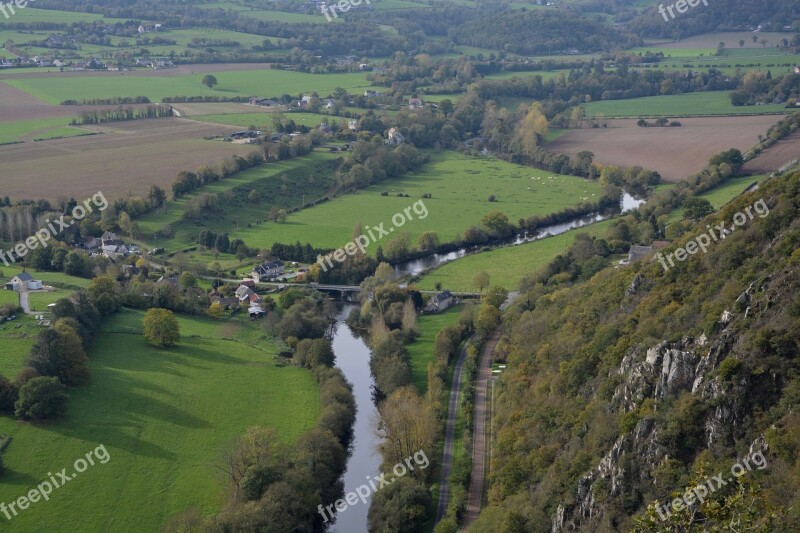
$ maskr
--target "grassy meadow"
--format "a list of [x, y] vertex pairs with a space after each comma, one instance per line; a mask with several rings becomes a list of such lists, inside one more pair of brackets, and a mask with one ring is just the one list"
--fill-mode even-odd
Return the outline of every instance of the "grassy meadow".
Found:
[[[285, 224], [269, 224], [244, 228], [235, 235], [251, 245], [256, 244], [261, 247], [271, 246], [273, 242], [309, 242], [318, 247], [338, 248], [351, 239], [354, 226], [360, 222], [364, 229], [384, 223], [387, 229], [392, 226], [391, 217], [417, 202], [424, 193], [432, 193], [432, 198], [422, 200], [429, 213], [423, 220], [412, 212], [412, 220], [402, 225], [402, 230], [410, 232], [414, 245], [424, 231], [435, 230], [443, 242], [455, 239], [471, 225], [478, 225], [482, 217], [491, 211], [502, 211], [514, 222], [522, 217], [553, 212], [580, 203], [582, 199], [600, 198], [601, 190], [597, 183], [570, 176], [562, 176], [493, 159], [467, 157], [454, 152], [432, 154], [431, 161], [422, 168], [399, 179], [386, 181], [290, 215]], [[496, 195], [497, 201], [493, 203], [488, 201], [489, 195]], [[409, 198], [397, 197], [399, 193], [408, 194]], [[376, 247], [371, 247], [368, 253], [374, 254]], [[389, 196], [380, 196], [385, 190]]]
[[[432, 153], [432, 159], [420, 170], [398, 179], [387, 181], [290, 214], [285, 223], [263, 222], [271, 205], [296, 207], [302, 203], [301, 186], [306, 181], [306, 203], [324, 196], [322, 188], [313, 193], [308, 185], [327, 183], [320, 162], [334, 158], [335, 154], [316, 152], [309, 156], [245, 171], [218, 183], [199, 189], [194, 194], [223, 191], [238, 187], [246, 191], [255, 188], [261, 191], [263, 200], [258, 204], [243, 202], [232, 205], [198, 223], [180, 218], [185, 200], [176, 201], [165, 214], [148, 215], [138, 221], [143, 234], [150, 236], [169, 224], [173, 235], [168, 238], [158, 237], [154, 243], [148, 240], [148, 246], [156, 245], [172, 251], [193, 246], [199, 233], [206, 226], [216, 232], [227, 231], [232, 238], [242, 238], [249, 246], [270, 247], [274, 242], [311, 244], [316, 247], [339, 248], [350, 240], [356, 224], [361, 223], [364, 229], [384, 223], [386, 230], [392, 225], [392, 216], [413, 205], [425, 193], [432, 193], [432, 198], [422, 200], [429, 213], [423, 220], [412, 211], [412, 220], [405, 223], [401, 229], [410, 233], [414, 246], [422, 232], [435, 230], [442, 241], [453, 240], [471, 225], [478, 225], [483, 216], [492, 211], [502, 211], [515, 223], [520, 217], [553, 212], [578, 204], [584, 199], [600, 198], [601, 190], [597, 183], [571, 176], [562, 176], [493, 159], [467, 157], [454, 152]], [[488, 202], [489, 195], [496, 195], [497, 202]], [[371, 246], [367, 252], [374, 254], [378, 246]], [[408, 194], [409, 198], [397, 197], [398, 193]], [[307, 182], [311, 175], [315, 183]], [[388, 196], [380, 195], [387, 190]]]
[[[22, 423], [7, 417], [0, 418], [0, 433], [14, 437], [4, 456], [5, 470], [0, 488], [0, 501], [10, 502], [47, 477], [47, 473], [72, 468], [73, 462], [103, 443], [112, 458], [106, 463], [93, 466], [53, 493], [48, 503], [39, 502], [13, 519], [17, 531], [159, 531], [168, 517], [193, 506], [208, 514], [223, 506], [225, 495], [219, 465], [222, 454], [250, 425], [273, 427], [289, 443], [315, 424], [320, 408], [317, 387], [309, 371], [277, 363], [273, 342], [260, 338], [256, 348], [234, 339], [253, 337], [246, 330], [253, 326], [179, 317], [183, 339], [174, 348], [160, 349], [147, 344], [140, 333], [143, 312], [124, 310], [108, 320], [89, 353], [93, 383], [71, 391], [67, 418], [44, 424]], [[19, 364], [19, 352], [3, 350], [0, 369]]]
[[475, 289], [473, 281], [477, 273], [485, 271], [490, 275], [490, 285], [499, 285], [510, 291], [517, 290], [519, 283], [525, 275], [531, 274], [543, 267], [573, 244], [578, 233], [587, 233], [599, 236], [611, 221], [604, 221], [530, 243], [473, 254], [445, 264], [424, 275], [416, 285], [422, 289], [433, 290], [439, 282], [443, 289], [458, 291], [470, 291]]
[[338, 86], [355, 92], [371, 86], [362, 73], [310, 74], [299, 72], [265, 68], [258, 70], [226, 71], [214, 74], [219, 84], [211, 89], [200, 83], [205, 73], [178, 75], [165, 75], [163, 71], [109, 72], [98, 75], [71, 77], [37, 78], [3, 78], [4, 82], [47, 102], [56, 105], [65, 100], [74, 100], [145, 96], [153, 102], [160, 102], [164, 97], [179, 96], [191, 96], [246, 97], [251, 96], [278, 97], [285, 93], [295, 95], [305, 92], [317, 91], [321, 96], [329, 95]]
[[412, 343], [407, 346], [411, 361], [412, 373], [412, 382], [420, 395], [424, 395], [427, 390], [428, 365], [434, 360], [434, 344], [437, 333], [446, 326], [456, 323], [463, 307], [459, 305], [450, 308], [440, 314], [421, 315], [416, 318], [420, 334]]

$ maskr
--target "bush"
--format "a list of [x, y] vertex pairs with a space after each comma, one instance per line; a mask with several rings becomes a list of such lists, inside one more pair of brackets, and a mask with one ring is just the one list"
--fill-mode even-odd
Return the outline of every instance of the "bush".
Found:
[[15, 416], [24, 419], [43, 419], [59, 417], [65, 413], [67, 396], [66, 389], [56, 377], [36, 377], [27, 381], [19, 390], [19, 397], [15, 404]]
[[490, 202], [494, 202], [496, 201], [496, 197], [495, 195], [491, 195], [488, 197], [488, 201]]

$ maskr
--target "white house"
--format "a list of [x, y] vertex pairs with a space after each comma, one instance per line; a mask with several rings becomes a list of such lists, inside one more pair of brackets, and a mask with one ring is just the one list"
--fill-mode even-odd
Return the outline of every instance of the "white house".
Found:
[[387, 136], [388, 136], [386, 143], [392, 146], [396, 146], [404, 143], [405, 140], [403, 135], [399, 131], [398, 129], [393, 127], [394, 128], [389, 129]]
[[35, 280], [28, 272], [23, 272], [13, 277], [5, 286], [7, 290], [23, 291], [30, 290], [39, 290], [43, 289], [43, 284], [41, 280]]
[[447, 290], [441, 292], [436, 294], [432, 297], [429, 302], [429, 308], [437, 312], [440, 312], [445, 310], [454, 304], [454, 298], [451, 292]]
[[281, 261], [268, 261], [254, 268], [254, 269], [251, 273], [251, 277], [257, 282], [268, 279], [274, 278], [284, 273], [284, 267]]

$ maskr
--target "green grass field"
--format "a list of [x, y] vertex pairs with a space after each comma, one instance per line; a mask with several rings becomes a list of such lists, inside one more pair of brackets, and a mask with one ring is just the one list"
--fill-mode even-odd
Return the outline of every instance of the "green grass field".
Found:
[[[196, 193], [228, 191], [232, 186], [261, 187], [265, 198], [273, 197], [259, 204], [243, 204], [206, 219], [203, 223], [216, 232], [227, 231], [232, 237], [241, 238], [250, 246], [269, 247], [275, 242], [309, 242], [316, 247], [338, 248], [349, 242], [356, 223], [371, 227], [384, 223], [387, 230], [392, 224], [391, 217], [418, 201], [423, 193], [431, 192], [433, 198], [423, 200], [429, 215], [422, 220], [412, 212], [412, 220], [401, 227], [411, 234], [413, 246], [421, 234], [429, 230], [437, 231], [442, 241], [453, 240], [471, 225], [477, 225], [486, 213], [499, 210], [515, 222], [521, 217], [552, 212], [580, 203], [582, 199], [600, 198], [600, 186], [596, 183], [570, 176], [552, 176], [547, 172], [492, 159], [466, 157], [454, 152], [432, 154], [432, 159], [422, 170], [411, 173], [400, 179], [388, 181], [291, 214], [285, 223], [264, 222], [257, 225], [256, 220], [266, 218], [265, 202], [296, 206], [302, 201], [300, 192], [292, 190], [280, 198], [275, 195], [282, 175], [289, 176], [288, 183], [299, 187], [298, 179], [308, 179], [316, 163], [336, 155], [316, 152], [311, 156], [246, 171], [213, 185], [199, 189]], [[175, 203], [166, 215], [149, 215], [138, 221], [143, 234], [151, 235], [167, 224], [171, 225], [174, 234], [169, 239], [158, 238], [155, 244], [171, 251], [193, 245], [203, 226], [180, 219], [184, 200]], [[319, 192], [314, 197], [306, 190], [306, 202], [322, 196]], [[497, 195], [497, 203], [488, 203], [488, 196]], [[371, 246], [367, 252], [374, 254], [378, 246]], [[397, 197], [397, 193], [407, 193], [410, 197]], [[381, 196], [381, 191], [389, 191], [389, 196]], [[240, 226], [236, 230], [236, 217]]]
[[171, 96], [215, 96], [224, 97], [249, 96], [278, 97], [282, 95], [316, 91], [323, 97], [338, 87], [360, 90], [370, 86], [363, 73], [323, 74], [313, 74], [265, 68], [260, 70], [228, 71], [214, 74], [220, 83], [211, 90], [200, 82], [205, 74], [196, 74], [165, 76], [155, 71], [140, 71], [135, 74], [122, 72], [110, 73], [101, 76], [81, 77], [57, 77], [15, 79], [5, 76], [3, 81], [51, 104], [58, 104], [65, 100], [77, 100], [101, 98], [146, 96], [154, 103]]
[[[228, 206], [219, 213], [202, 222], [216, 232], [228, 232], [232, 235], [259, 233], [273, 234], [285, 225], [265, 222], [248, 231], [247, 224], [266, 219], [271, 206], [286, 207], [300, 207], [304, 193], [308, 202], [324, 196], [325, 192], [332, 182], [332, 177], [327, 175], [329, 163], [337, 156], [320, 150], [304, 157], [270, 164], [238, 173], [224, 180], [198, 189], [195, 194], [212, 193], [224, 193], [239, 187], [247, 192], [253, 189], [260, 190], [263, 199], [259, 204], [245, 203], [234, 206]], [[137, 221], [149, 247], [156, 246], [172, 251], [194, 245], [198, 234], [206, 226], [182, 218], [184, 205], [189, 197], [171, 203], [166, 212], [149, 214]], [[166, 226], [172, 227], [172, 234], [169, 238], [162, 237], [152, 240], [152, 235], [162, 230]], [[237, 216], [239, 222], [237, 231]]]
[[137, 331], [141, 329], [142, 311], [122, 311], [107, 322], [90, 352], [93, 383], [71, 391], [67, 418], [43, 424], [22, 423], [6, 417], [0, 418], [0, 432], [14, 436], [4, 455], [5, 468], [0, 486], [0, 501], [11, 502], [61, 468], [73, 471], [73, 462], [103, 443], [111, 457], [107, 463], [92, 466], [51, 495], [50, 502], [38, 502], [13, 519], [15, 531], [159, 531], [168, 517], [196, 505], [204, 514], [218, 510], [224, 503], [225, 489], [218, 467], [222, 454], [250, 425], [273, 427], [289, 443], [315, 424], [320, 409], [318, 392], [311, 373], [298, 368], [277, 366], [273, 343], [262, 339], [257, 349], [225, 337], [238, 337], [235, 324], [179, 317], [184, 338], [177, 347], [162, 350], [148, 345]]
[[[436, 231], [443, 242], [454, 239], [471, 225], [478, 225], [483, 216], [492, 211], [502, 211], [514, 222], [522, 217], [553, 212], [578, 204], [583, 199], [599, 198], [601, 191], [596, 183], [570, 176], [554, 176], [548, 172], [516, 165], [494, 159], [466, 157], [454, 152], [432, 154], [432, 160], [419, 171], [410, 173], [403, 178], [384, 182], [320, 205], [291, 214], [285, 224], [269, 224], [243, 228], [236, 236], [261, 247], [271, 246], [273, 242], [311, 242], [314, 246], [338, 248], [350, 240], [356, 224], [375, 226], [384, 223], [387, 229], [392, 226], [391, 218], [420, 199], [422, 194], [431, 193], [433, 198], [423, 200], [429, 215], [422, 220], [416, 215], [401, 228], [410, 233], [414, 244], [422, 233], [429, 230]], [[493, 194], [497, 196], [497, 202], [491, 203], [486, 199]], [[409, 194], [408, 198], [397, 197], [398, 193]], [[381, 191], [388, 191], [388, 196], [381, 196]], [[374, 245], [368, 253], [376, 253]]]
[[[244, 127], [248, 127], [252, 125], [258, 128], [273, 128], [273, 120], [276, 113], [259, 112], [237, 113], [202, 115], [193, 115], [189, 117], [193, 120]], [[305, 125], [309, 127], [316, 127], [324, 122], [330, 124], [334, 121], [348, 120], [346, 118], [310, 113], [282, 113], [284, 120], [292, 120], [298, 125]]]
[[6, 24], [13, 24], [39, 22], [62, 23], [70, 23], [84, 21], [93, 21], [102, 20], [107, 23], [112, 24], [116, 22], [124, 22], [124, 19], [106, 18], [103, 15], [97, 14], [55, 10], [51, 9], [38, 9], [29, 6], [23, 9], [15, 9], [16, 13], [12, 16], [8, 18], [4, 16], [0, 18], [0, 27]]
[[699, 196], [709, 201], [717, 209], [730, 201], [741, 193], [752, 184], [761, 180], [766, 176], [759, 175], [757, 176], [749, 176], [737, 177], [729, 179], [724, 183], [710, 190], [705, 192]]
[[19, 141], [25, 138], [34, 139], [42, 139], [46, 138], [75, 136], [89, 133], [87, 130], [76, 127], [72, 127], [68, 126], [70, 119], [66, 117], [54, 117], [50, 118], [21, 121], [2, 122], [2, 130], [0, 130], [0, 144]]
[[676, 117], [703, 115], [724, 115], [782, 113], [788, 112], [783, 104], [772, 104], [760, 106], [732, 106], [727, 91], [714, 91], [675, 95], [646, 97], [633, 99], [597, 101], [585, 105], [587, 117], [602, 113], [607, 117], [655, 117], [659, 116]]
[[2, 342], [3, 349], [0, 355], [0, 374], [10, 380], [14, 379], [21, 369], [24, 361], [28, 355], [41, 328], [33, 318], [19, 313], [16, 320], [0, 324], [0, 342]]
[[427, 315], [422, 315], [417, 318], [417, 322], [420, 334], [412, 343], [407, 346], [411, 360], [412, 374], [412, 382], [421, 396], [427, 392], [428, 365], [434, 360], [434, 342], [437, 333], [446, 326], [456, 323], [464, 306], [454, 306], [439, 314]]
[[525, 275], [534, 273], [568, 248], [574, 241], [577, 233], [587, 233], [598, 236], [607, 227], [610, 221], [604, 221], [589, 226], [530, 243], [473, 254], [446, 264], [425, 274], [416, 285], [422, 289], [433, 290], [439, 282], [443, 289], [458, 291], [471, 291], [475, 289], [473, 281], [476, 274], [485, 271], [490, 274], [490, 285], [499, 285], [509, 290], [516, 290], [521, 280]]

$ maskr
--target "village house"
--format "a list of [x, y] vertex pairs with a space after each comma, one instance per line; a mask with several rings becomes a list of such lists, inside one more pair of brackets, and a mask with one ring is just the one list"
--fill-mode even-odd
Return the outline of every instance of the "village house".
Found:
[[422, 108], [424, 104], [422, 100], [419, 98], [411, 98], [409, 101], [409, 106], [408, 104], [409, 109], [413, 110]]
[[12, 290], [20, 292], [31, 290], [39, 290], [43, 289], [43, 284], [41, 280], [35, 280], [28, 272], [22, 272], [12, 278], [4, 287], [8, 290]]
[[435, 312], [440, 312], [445, 310], [450, 307], [455, 303], [454, 298], [451, 292], [446, 290], [436, 294], [430, 298], [428, 306], [429, 309]]
[[241, 285], [236, 289], [235, 293], [240, 303], [248, 302], [249, 305], [260, 305], [262, 301], [262, 297], [254, 292], [253, 290], [248, 287], [244, 285]]
[[272, 279], [284, 273], [284, 267], [282, 262], [275, 260], [277, 261], [269, 261], [255, 267], [251, 273], [251, 278], [258, 282], [265, 280]]
[[219, 304], [223, 309], [227, 310], [234, 309], [239, 307], [239, 301], [237, 297], [225, 297], [216, 291], [212, 291], [209, 295], [209, 299], [212, 304]]
[[403, 135], [399, 131], [397, 128], [393, 127], [388, 131], [386, 144], [393, 146], [397, 146], [404, 143], [405, 140]]

